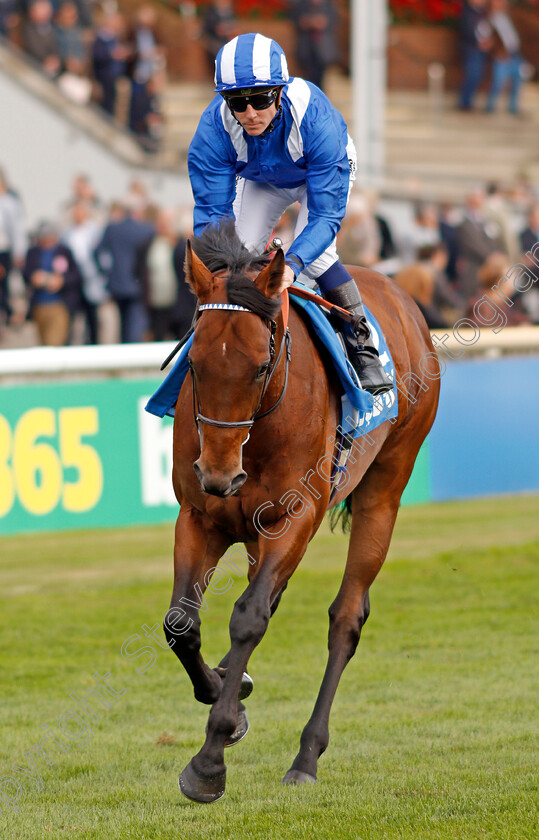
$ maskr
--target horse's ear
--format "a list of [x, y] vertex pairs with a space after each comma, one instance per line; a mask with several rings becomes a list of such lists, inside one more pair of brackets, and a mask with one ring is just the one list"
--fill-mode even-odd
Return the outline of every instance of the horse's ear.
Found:
[[213, 276], [211, 272], [195, 253], [192, 248], [190, 241], [188, 240], [186, 246], [185, 267], [186, 279], [198, 298], [202, 302], [207, 298], [213, 289]]
[[284, 251], [280, 247], [275, 253], [271, 261], [262, 271], [254, 281], [257, 288], [267, 297], [277, 299], [285, 288], [283, 281], [285, 262]]

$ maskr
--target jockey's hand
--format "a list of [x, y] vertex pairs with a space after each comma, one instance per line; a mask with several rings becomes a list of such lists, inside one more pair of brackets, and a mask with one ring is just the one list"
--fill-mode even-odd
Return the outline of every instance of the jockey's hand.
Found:
[[285, 265], [283, 276], [283, 281], [281, 287], [282, 291], [283, 290], [289, 287], [294, 282], [295, 278], [293, 269], [289, 265]]

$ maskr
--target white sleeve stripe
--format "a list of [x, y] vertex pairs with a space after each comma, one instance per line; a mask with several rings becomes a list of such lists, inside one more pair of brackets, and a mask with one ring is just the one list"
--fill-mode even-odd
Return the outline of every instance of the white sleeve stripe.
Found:
[[221, 56], [221, 65], [220, 69], [221, 77], [221, 82], [224, 84], [234, 84], [236, 80], [235, 69], [235, 58], [238, 36], [236, 36], [227, 44], [223, 48]]
[[224, 100], [220, 109], [223, 126], [225, 130], [229, 135], [239, 160], [243, 162], [247, 162], [248, 156], [247, 144], [243, 135], [243, 129], [236, 122]]
[[271, 78], [271, 60], [270, 56], [272, 40], [260, 34], [256, 34], [253, 45], [253, 74], [256, 79], [267, 80]]
[[311, 92], [306, 82], [300, 78], [295, 78], [292, 83], [288, 86], [286, 92], [291, 105], [291, 110], [293, 118], [293, 124], [288, 139], [287, 144], [288, 150], [294, 162], [303, 156], [303, 141], [300, 130], [301, 123], [309, 104], [311, 96]]

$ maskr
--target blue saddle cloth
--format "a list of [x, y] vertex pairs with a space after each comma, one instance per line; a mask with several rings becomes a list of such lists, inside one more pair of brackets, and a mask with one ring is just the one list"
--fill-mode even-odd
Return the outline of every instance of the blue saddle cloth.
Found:
[[[292, 304], [302, 309], [308, 317], [313, 330], [328, 352], [343, 389], [341, 416], [341, 425], [344, 433], [356, 437], [365, 434], [385, 421], [396, 417], [398, 412], [397, 392], [396, 387], [382, 395], [374, 397], [361, 388], [357, 376], [344, 351], [341, 341], [324, 311], [314, 302], [293, 295], [293, 285], [289, 291]], [[147, 411], [161, 418], [167, 415], [174, 417], [175, 407], [182, 384], [188, 371], [188, 354], [193, 338], [192, 334], [180, 351], [172, 369], [145, 406]], [[368, 323], [383, 366], [387, 374], [395, 381], [394, 365], [382, 332], [375, 318], [365, 307]]]

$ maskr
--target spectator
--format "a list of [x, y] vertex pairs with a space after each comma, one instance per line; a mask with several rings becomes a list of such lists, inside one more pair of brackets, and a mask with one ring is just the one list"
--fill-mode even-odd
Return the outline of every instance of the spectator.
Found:
[[233, 3], [228, 0], [215, 0], [206, 5], [202, 22], [201, 39], [204, 46], [210, 74], [213, 78], [215, 68], [215, 60], [218, 52], [236, 33], [236, 20]]
[[522, 80], [521, 70], [523, 62], [520, 50], [520, 38], [509, 12], [507, 0], [490, 0], [489, 22], [492, 28], [493, 38], [493, 45], [491, 49], [492, 60], [492, 79], [487, 98], [486, 108], [487, 112], [495, 111], [500, 94], [506, 83], [510, 84], [508, 107], [509, 112], [515, 115], [519, 114], [519, 96]]
[[9, 189], [6, 177], [0, 169], [0, 312], [4, 313], [6, 323], [9, 323], [12, 313], [10, 302], [10, 292], [9, 281], [12, 268], [22, 268], [27, 248], [27, 241], [22, 204], [16, 194]]
[[56, 36], [52, 22], [53, 8], [49, 0], [36, 0], [28, 8], [28, 18], [24, 25], [23, 36], [23, 46], [32, 57], [42, 65], [43, 69], [49, 76], [54, 77], [60, 73], [61, 63], [58, 52]]
[[73, 0], [78, 12], [78, 18], [79, 24], [87, 33], [91, 33], [93, 26], [93, 12], [94, 8], [98, 4], [93, 0]]
[[[478, 309], [482, 301], [489, 303], [488, 310], [488, 319], [493, 318], [493, 326], [501, 327], [526, 325], [530, 323], [530, 318], [523, 309], [521, 295], [516, 293], [512, 279], [506, 277], [505, 282], [499, 283], [506, 274], [510, 266], [506, 256], [499, 253], [492, 253], [485, 261], [478, 273], [479, 292], [469, 302], [465, 317], [474, 322], [480, 327], [484, 326], [484, 320], [479, 316], [487, 314]], [[494, 315], [495, 310], [500, 314], [498, 319]], [[492, 290], [496, 285], [496, 293]]]
[[520, 243], [522, 252], [526, 252], [539, 242], [539, 204], [535, 204], [531, 209], [528, 216], [528, 225], [522, 232], [520, 236]]
[[99, 267], [107, 279], [107, 287], [119, 310], [122, 342], [139, 342], [143, 340], [147, 325], [147, 314], [143, 296], [144, 291], [140, 273], [137, 269], [140, 262], [139, 256], [142, 249], [147, 246], [154, 234], [154, 227], [141, 220], [141, 206], [132, 202], [125, 209], [124, 217], [116, 221], [109, 222], [94, 252]]
[[20, 21], [19, 6], [18, 0], [0, 0], [0, 35], [7, 38], [11, 39], [13, 33]]
[[395, 282], [412, 297], [426, 320], [429, 329], [438, 329], [447, 327], [448, 323], [433, 301], [435, 280], [433, 272], [425, 265], [421, 263], [415, 263], [400, 270], [395, 277]]
[[[520, 242], [523, 255], [521, 261], [525, 266], [530, 266], [536, 277], [539, 270], [531, 258], [526, 256], [526, 253], [539, 243], [539, 204], [533, 206], [529, 212], [528, 219], [528, 225], [522, 232], [520, 236]], [[533, 284], [535, 285], [524, 293], [522, 301], [524, 309], [529, 315], [534, 324], [539, 324], [539, 289], [538, 284]]]
[[76, 75], [83, 75], [87, 70], [87, 50], [83, 28], [80, 25], [78, 11], [74, 2], [63, 2], [58, 11], [55, 20], [55, 30], [58, 53], [63, 70]]
[[414, 208], [414, 219], [400, 238], [399, 248], [403, 262], [411, 262], [417, 260], [420, 249], [429, 246], [433, 246], [439, 242], [440, 236], [438, 207], [434, 204], [426, 202], [417, 202]]
[[459, 212], [450, 204], [446, 203], [442, 203], [439, 212], [439, 226], [440, 238], [447, 250], [447, 262], [446, 273], [448, 280], [454, 284], [457, 279], [458, 245], [458, 227], [461, 221]]
[[466, 111], [472, 110], [475, 97], [484, 75], [488, 51], [492, 46], [491, 29], [487, 19], [488, 0], [464, 0], [460, 21], [461, 50], [463, 65], [463, 77], [460, 92], [459, 106], [461, 110]]
[[157, 72], [143, 84], [133, 82], [132, 87], [129, 115], [129, 129], [135, 133], [140, 144], [148, 152], [155, 153], [159, 150], [163, 133], [164, 120], [161, 110], [161, 101], [160, 97], [164, 84], [164, 76], [163, 72]]
[[71, 209], [72, 224], [63, 234], [61, 238], [63, 243], [69, 248], [73, 255], [82, 279], [82, 307], [86, 322], [87, 344], [97, 344], [99, 339], [99, 311], [102, 304], [108, 300], [105, 278], [96, 265], [94, 257], [94, 251], [102, 236], [102, 227], [93, 219], [91, 208], [83, 201], [78, 201]]
[[448, 278], [447, 269], [449, 257], [447, 248], [442, 241], [432, 246], [426, 246], [420, 249], [418, 255], [421, 264], [427, 268], [434, 278], [434, 286], [432, 298], [432, 304], [447, 323], [452, 324], [462, 315], [465, 303]]
[[71, 212], [74, 206], [79, 202], [83, 202], [86, 206], [95, 222], [104, 222], [106, 215], [105, 207], [99, 198], [89, 176], [85, 174], [77, 174], [73, 179], [71, 188], [72, 192], [71, 197], [62, 205], [62, 211], [65, 216], [64, 226], [69, 226], [72, 221]]
[[485, 201], [485, 193], [483, 189], [477, 187], [467, 196], [465, 213], [457, 232], [459, 253], [457, 289], [466, 301], [475, 295], [478, 287], [478, 271], [489, 255], [502, 250], [498, 226], [492, 222], [488, 223], [484, 213]]
[[302, 67], [304, 77], [322, 89], [324, 77], [327, 67], [336, 61], [337, 55], [335, 32], [337, 21], [337, 12], [333, 0], [298, 0], [293, 4], [291, 15], [296, 28], [297, 37], [296, 48], [297, 59]]
[[486, 189], [486, 196], [484, 210], [486, 220], [495, 224], [499, 231], [499, 235], [502, 245], [502, 249], [509, 257], [512, 262], [517, 261], [520, 253], [520, 248], [516, 231], [514, 225], [514, 211], [508, 204], [504, 190], [495, 182], [491, 182]]
[[122, 40], [125, 29], [123, 16], [115, 12], [103, 12], [93, 47], [93, 70], [95, 79], [101, 89], [100, 105], [109, 115], [114, 115], [116, 103], [116, 83], [126, 72], [126, 62], [131, 53], [130, 49]]
[[137, 10], [132, 34], [133, 45], [131, 59], [131, 70], [130, 74], [135, 84], [144, 85], [150, 80], [157, 71], [164, 69], [165, 61], [164, 49], [158, 43], [156, 32], [156, 16], [155, 9], [148, 5], [143, 5]]
[[72, 318], [80, 306], [81, 296], [81, 277], [71, 252], [66, 246], [59, 243], [59, 230], [53, 225], [44, 221], [39, 227], [37, 234], [37, 243], [28, 250], [23, 272], [23, 277], [31, 293], [29, 314], [37, 327], [41, 344], [49, 346], [62, 346], [68, 343]]
[[346, 264], [370, 267], [379, 260], [381, 248], [381, 238], [378, 225], [370, 210], [366, 197], [358, 193], [352, 193], [350, 197], [340, 233], [338, 237], [338, 249], [341, 261]]
[[157, 214], [155, 235], [149, 244], [141, 253], [142, 275], [145, 283], [151, 330], [154, 340], [159, 341], [169, 338], [179, 338], [189, 329], [196, 303], [195, 298], [186, 285], [183, 264], [185, 257], [185, 240], [178, 238], [173, 227], [174, 214], [170, 209], [160, 209]]

